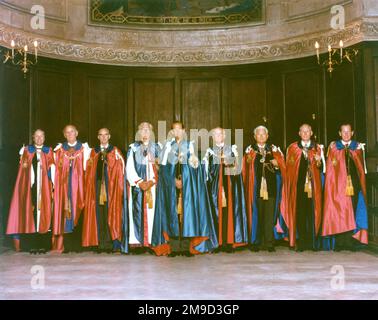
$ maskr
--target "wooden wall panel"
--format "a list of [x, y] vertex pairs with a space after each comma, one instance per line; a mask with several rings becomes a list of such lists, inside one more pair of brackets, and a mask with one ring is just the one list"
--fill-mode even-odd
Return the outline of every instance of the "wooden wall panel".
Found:
[[319, 111], [320, 113], [319, 88], [319, 79], [320, 75], [318, 69], [312, 69], [308, 70], [301, 70], [283, 74], [283, 78], [284, 98], [283, 96], [285, 117], [284, 121], [286, 130], [284, 140], [284, 145], [288, 146], [293, 142], [298, 140], [298, 130], [301, 124], [306, 123], [310, 124], [312, 126], [314, 134], [318, 138], [320, 122]]
[[210, 130], [215, 127], [222, 125], [221, 102], [221, 83], [220, 79], [188, 79], [182, 81], [181, 85], [182, 105], [182, 118], [185, 124], [188, 129], [205, 129]]
[[237, 78], [235, 79], [230, 79], [228, 83], [228, 95], [229, 117], [232, 130], [239, 129], [244, 129], [243, 134], [243, 143], [244, 147], [252, 143], [253, 131], [254, 128], [259, 125], [264, 124], [263, 117], [267, 117], [266, 86], [266, 78]]
[[105, 127], [109, 128], [111, 132], [111, 139], [112, 143], [120, 148], [124, 148], [126, 141], [125, 142], [126, 130], [125, 120], [126, 110], [126, 103], [125, 82], [123, 79], [113, 78], [107, 78], [91, 77], [89, 80], [88, 89], [89, 111], [89, 143], [92, 145], [98, 145], [97, 133], [99, 128]]
[[174, 119], [175, 109], [175, 84], [174, 79], [136, 79], [134, 82], [134, 106], [133, 104], [134, 118], [133, 125], [134, 129], [133, 132], [135, 133], [139, 124], [145, 121], [149, 122], [154, 126], [155, 140], [156, 142], [158, 138], [158, 121], [166, 121], [166, 126], [165, 130], [166, 134], [170, 128], [171, 123]]
[[[356, 126], [355, 117], [356, 108], [355, 103], [355, 99], [354, 72], [352, 64], [344, 64], [337, 67], [337, 72], [334, 71], [331, 78], [328, 74], [325, 76], [326, 80], [326, 117], [327, 137], [326, 142], [327, 144], [334, 140], [339, 138], [338, 133], [340, 124], [344, 122], [349, 122], [354, 126]], [[358, 132], [356, 132], [356, 138], [364, 140], [364, 137], [358, 136]]]
[[46, 134], [46, 144], [55, 147], [56, 143], [64, 141], [62, 130], [66, 124], [70, 123], [71, 117], [71, 75], [68, 73], [63, 73], [59, 71], [45, 71], [38, 70], [35, 77], [35, 84], [34, 88], [35, 93], [33, 95], [35, 103], [33, 108], [32, 119], [32, 131], [38, 128], [40, 128], [44, 130]]

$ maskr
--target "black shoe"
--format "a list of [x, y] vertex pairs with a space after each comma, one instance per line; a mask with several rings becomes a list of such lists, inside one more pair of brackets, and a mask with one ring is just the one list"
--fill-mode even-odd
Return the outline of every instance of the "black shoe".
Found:
[[249, 250], [253, 252], [259, 252], [260, 248], [257, 246], [252, 246], [248, 248], [250, 249]]
[[194, 254], [190, 253], [190, 251], [186, 251], [182, 252], [182, 255], [186, 257], [194, 257]]
[[40, 248], [38, 252], [40, 254], [46, 254], [46, 249], [44, 248]]
[[276, 252], [276, 251], [274, 247], [268, 247], [268, 252]]
[[35, 256], [38, 252], [38, 249], [30, 249], [29, 253], [33, 255], [34, 254]]
[[176, 252], [170, 252], [172, 253], [168, 254], [168, 257], [175, 257], [179, 254]]
[[294, 250], [297, 252], [302, 252], [305, 250], [303, 248], [299, 247]]
[[224, 250], [224, 252], [229, 253], [234, 253], [235, 252], [234, 248], [230, 247], [226, 247]]

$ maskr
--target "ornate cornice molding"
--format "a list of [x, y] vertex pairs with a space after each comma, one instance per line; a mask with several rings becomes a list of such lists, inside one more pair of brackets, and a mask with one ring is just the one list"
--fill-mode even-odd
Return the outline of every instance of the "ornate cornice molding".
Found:
[[[366, 21], [362, 19], [349, 24], [345, 29], [337, 31], [330, 30], [277, 41], [256, 43], [249, 43], [238, 45], [217, 42], [215, 46], [183, 47], [175, 46], [163, 47], [123, 48], [112, 48], [106, 45], [75, 43], [68, 41], [40, 36], [1, 24], [0, 25], [0, 45], [9, 47], [10, 40], [14, 39], [17, 45], [31, 44], [37, 38], [40, 44], [39, 55], [58, 59], [101, 64], [108, 64], [134, 66], [189, 66], [224, 65], [254, 63], [289, 59], [314, 55], [314, 41], [318, 41], [325, 51], [328, 43], [337, 44], [341, 38], [347, 46], [367, 40], [378, 40], [378, 19]], [[155, 36], [151, 32], [151, 37]]]

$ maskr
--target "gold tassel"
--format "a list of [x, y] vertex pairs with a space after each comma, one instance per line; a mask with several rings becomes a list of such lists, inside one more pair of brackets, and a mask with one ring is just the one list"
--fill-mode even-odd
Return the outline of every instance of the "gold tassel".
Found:
[[264, 199], [262, 200], [268, 200], [268, 194], [267, 183], [265, 177], [262, 177], [261, 184], [260, 193], [260, 197]]
[[177, 209], [177, 213], [179, 216], [182, 215], [183, 212], [182, 207], [182, 198], [181, 191], [178, 198]]
[[227, 207], [227, 200], [225, 194], [224, 188], [222, 186], [222, 205], [223, 209], [225, 207]]
[[306, 179], [306, 180], [304, 188], [304, 192], [307, 193], [308, 198], [312, 198], [312, 191], [311, 178], [310, 180], [307, 172]]
[[152, 209], [153, 207], [153, 200], [152, 193], [151, 189], [147, 189], [149, 190], [146, 190], [145, 194], [146, 198], [146, 201], [149, 209]]
[[66, 219], [70, 220], [72, 219], [71, 210], [70, 200], [67, 198], [65, 202], [65, 207], [64, 212], [65, 210], [65, 215]]
[[347, 178], [346, 195], [349, 196], [354, 196], [354, 187], [353, 187], [351, 175], [348, 175]]
[[103, 205], [107, 202], [107, 198], [106, 191], [105, 181], [102, 181], [101, 184], [99, 200], [99, 204], [102, 205]]

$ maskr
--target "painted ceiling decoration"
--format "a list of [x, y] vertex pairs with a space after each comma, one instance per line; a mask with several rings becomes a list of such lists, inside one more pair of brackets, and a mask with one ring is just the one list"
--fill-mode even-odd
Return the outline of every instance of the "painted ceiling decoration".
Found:
[[134, 25], [181, 26], [206, 25], [223, 25], [261, 23], [264, 21], [264, 0], [158, 0], [90, 0], [90, 18], [92, 23], [96, 24], [107, 25], [107, 24], [120, 26], [125, 25], [130, 26]]

